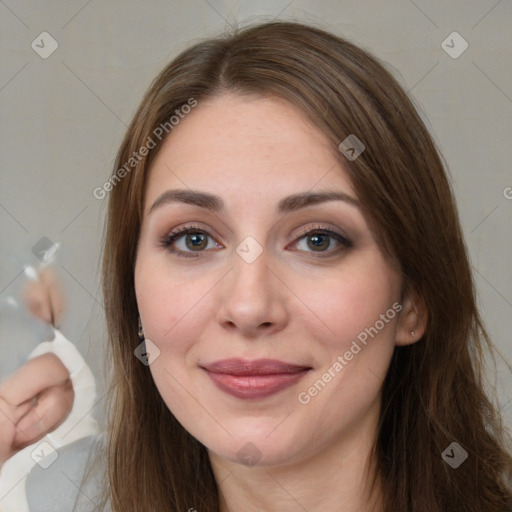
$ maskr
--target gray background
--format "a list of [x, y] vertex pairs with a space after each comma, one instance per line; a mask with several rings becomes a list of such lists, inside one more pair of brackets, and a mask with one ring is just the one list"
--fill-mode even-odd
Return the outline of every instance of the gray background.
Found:
[[[481, 310], [492, 338], [508, 360], [512, 361], [511, 327], [512, 307], [511, 229], [512, 207], [512, 124], [512, 3], [506, 0], [410, 1], [345, 1], [263, 0], [258, 2], [209, 0], [101, 1], [97, 0], [49, 1], [0, 0], [1, 67], [0, 84], [0, 225], [1, 243], [0, 254], [1, 342], [3, 358], [12, 365], [38, 341], [40, 328], [20, 319], [4, 302], [9, 295], [18, 299], [25, 265], [39, 263], [31, 249], [43, 236], [61, 244], [55, 263], [70, 302], [62, 331], [81, 351], [98, 379], [97, 415], [101, 418], [105, 388], [104, 353], [105, 333], [99, 275], [102, 232], [106, 202], [95, 199], [91, 192], [108, 178], [125, 129], [150, 81], [171, 58], [197, 39], [222, 32], [227, 25], [239, 25], [276, 18], [310, 22], [347, 38], [385, 60], [394, 74], [411, 94], [447, 161], [473, 266]], [[512, 425], [512, 389], [510, 371], [500, 362], [498, 376], [502, 409]], [[456, 30], [470, 46], [456, 59], [443, 50], [441, 43]], [[31, 48], [32, 41], [40, 43], [40, 33], [47, 32], [58, 42], [58, 49], [45, 60]], [[447, 39], [456, 52], [461, 41]]]

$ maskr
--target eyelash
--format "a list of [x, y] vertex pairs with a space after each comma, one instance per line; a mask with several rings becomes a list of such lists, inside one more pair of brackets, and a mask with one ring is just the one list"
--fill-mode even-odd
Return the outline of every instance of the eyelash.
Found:
[[[160, 246], [165, 248], [172, 253], [182, 257], [199, 257], [201, 253], [206, 251], [184, 251], [173, 249], [172, 244], [187, 234], [202, 234], [210, 237], [207, 231], [196, 225], [187, 225], [166, 235], [160, 239]], [[342, 246], [349, 248], [353, 247], [353, 243], [347, 238], [342, 235], [323, 226], [319, 225], [304, 230], [298, 235], [294, 243], [296, 243], [307, 236], [320, 235], [326, 235], [334, 239]], [[305, 251], [315, 254], [315, 257], [326, 257], [331, 256], [335, 253], [339, 252], [340, 247], [327, 251], [321, 251], [317, 253], [314, 251]]]

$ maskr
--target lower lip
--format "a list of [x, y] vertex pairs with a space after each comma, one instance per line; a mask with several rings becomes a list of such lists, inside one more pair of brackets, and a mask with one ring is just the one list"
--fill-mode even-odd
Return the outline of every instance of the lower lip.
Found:
[[244, 376], [216, 373], [206, 370], [206, 372], [220, 390], [238, 398], [247, 399], [255, 399], [268, 397], [293, 385], [309, 371], [307, 370], [291, 373]]

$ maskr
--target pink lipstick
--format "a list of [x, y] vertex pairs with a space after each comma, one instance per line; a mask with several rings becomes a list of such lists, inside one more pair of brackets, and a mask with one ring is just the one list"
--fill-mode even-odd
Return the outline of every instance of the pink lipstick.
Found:
[[267, 397], [287, 388], [302, 378], [311, 368], [306, 366], [297, 365], [271, 359], [247, 360], [235, 358], [216, 361], [211, 364], [201, 366], [219, 389], [238, 398], [249, 399], [254, 399]]

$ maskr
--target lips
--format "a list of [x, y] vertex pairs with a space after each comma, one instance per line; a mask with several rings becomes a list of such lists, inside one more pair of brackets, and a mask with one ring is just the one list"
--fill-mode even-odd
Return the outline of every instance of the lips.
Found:
[[268, 397], [291, 386], [303, 377], [312, 368], [270, 359], [261, 359], [252, 361], [240, 359], [224, 359], [201, 367], [207, 374], [218, 388], [227, 393], [238, 398], [251, 399]]

